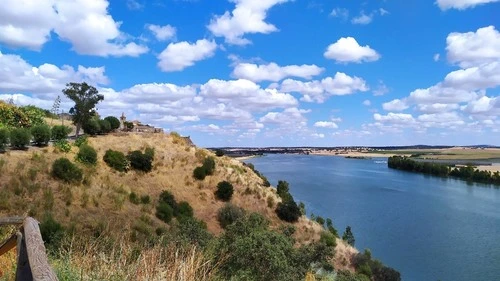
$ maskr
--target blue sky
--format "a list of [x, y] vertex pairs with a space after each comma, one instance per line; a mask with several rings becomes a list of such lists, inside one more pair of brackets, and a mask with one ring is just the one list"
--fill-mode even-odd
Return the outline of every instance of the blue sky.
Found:
[[195, 143], [202, 146], [335, 146], [339, 145], [486, 144], [500, 145], [500, 0], [363, 1], [333, 0], [211, 0], [5, 0], [0, 15], [0, 100], [14, 100], [17, 105], [33, 104], [49, 109], [59, 94], [63, 100], [62, 109], [67, 110], [73, 105], [60, 93], [66, 83], [86, 81], [97, 87], [106, 99], [97, 108], [103, 116], [126, 114], [129, 120], [135, 119], [192, 137]]

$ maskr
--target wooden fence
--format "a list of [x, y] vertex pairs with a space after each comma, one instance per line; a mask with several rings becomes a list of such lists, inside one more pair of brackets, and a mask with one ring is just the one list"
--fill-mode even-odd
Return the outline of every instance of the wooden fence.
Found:
[[16, 281], [54, 281], [58, 280], [53, 270], [49, 265], [45, 247], [43, 242], [38, 224], [38, 221], [30, 217], [10, 217], [6, 218], [0, 218], [0, 226], [11, 225], [16, 225], [20, 227], [17, 232], [0, 243], [0, 256], [16, 247], [17, 250], [17, 258]]

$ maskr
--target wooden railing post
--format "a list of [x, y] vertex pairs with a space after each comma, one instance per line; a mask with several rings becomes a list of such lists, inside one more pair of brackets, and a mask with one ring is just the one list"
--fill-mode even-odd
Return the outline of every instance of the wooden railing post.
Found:
[[[24, 221], [23, 227], [24, 231], [23, 240], [26, 250], [33, 281], [58, 281], [57, 277], [48, 262], [46, 253], [46, 249], [39, 230], [38, 222], [34, 219], [28, 216]], [[23, 280], [29, 280], [28, 278]]]

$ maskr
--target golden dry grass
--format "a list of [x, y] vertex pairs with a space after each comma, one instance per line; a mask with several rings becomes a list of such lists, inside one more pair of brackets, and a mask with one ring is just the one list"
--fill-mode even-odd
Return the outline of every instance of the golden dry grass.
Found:
[[[214, 154], [207, 150], [188, 146], [179, 137], [162, 134], [143, 134], [119, 133], [89, 139], [89, 144], [97, 150], [98, 162], [96, 167], [86, 167], [78, 163], [84, 170], [84, 182], [79, 185], [71, 185], [54, 180], [50, 174], [51, 165], [58, 157], [66, 157], [73, 161], [78, 150], [75, 146], [70, 153], [56, 153], [53, 147], [39, 148], [31, 148], [27, 151], [10, 151], [0, 157], [0, 216], [27, 214], [41, 220], [46, 212], [52, 213], [57, 221], [82, 233], [94, 233], [96, 229], [113, 233], [124, 233], [138, 224], [146, 227], [148, 232], [154, 232], [154, 228], [166, 226], [156, 218], [154, 206], [163, 190], [171, 191], [178, 201], [187, 201], [193, 207], [195, 217], [206, 222], [209, 232], [218, 235], [222, 231], [216, 218], [218, 210], [226, 203], [216, 200], [214, 193], [217, 183], [223, 180], [231, 182], [235, 189], [231, 203], [252, 212], [258, 212], [270, 220], [272, 228], [278, 228], [284, 224], [273, 211], [280, 200], [274, 188], [262, 186], [262, 179], [240, 161], [227, 157], [216, 157], [216, 172], [202, 181], [195, 180], [192, 174], [195, 167], [200, 165], [205, 156]], [[155, 147], [155, 158], [152, 171], [146, 174], [134, 171], [120, 173], [111, 169], [103, 162], [102, 157], [107, 149], [117, 150], [126, 154], [130, 151], [147, 147]], [[323, 229], [320, 225], [302, 216], [297, 223], [293, 224], [297, 230], [294, 236], [298, 244], [307, 244], [318, 240]], [[128, 199], [129, 192], [134, 192], [140, 196], [148, 194], [151, 198], [151, 205], [134, 205]], [[350, 259], [352, 251], [337, 251], [346, 257], [337, 255], [337, 260]]]

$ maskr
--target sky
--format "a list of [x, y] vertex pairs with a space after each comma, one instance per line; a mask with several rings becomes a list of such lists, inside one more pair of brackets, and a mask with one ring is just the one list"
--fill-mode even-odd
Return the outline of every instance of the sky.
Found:
[[100, 116], [125, 114], [128, 120], [137, 120], [191, 137], [197, 145], [206, 147], [229, 146], [324, 146], [363, 145], [370, 146], [426, 144], [431, 145], [468, 145], [481, 144], [500, 145], [500, 0], [322, 0], [3, 0], [0, 12], [0, 100], [10, 100], [19, 105], [33, 104], [50, 110], [59, 95], [62, 99], [61, 110], [68, 111], [73, 104], [61, 92], [69, 82], [86, 82], [96, 87], [105, 99], [96, 106]]

